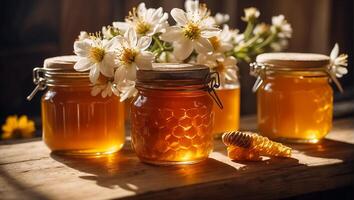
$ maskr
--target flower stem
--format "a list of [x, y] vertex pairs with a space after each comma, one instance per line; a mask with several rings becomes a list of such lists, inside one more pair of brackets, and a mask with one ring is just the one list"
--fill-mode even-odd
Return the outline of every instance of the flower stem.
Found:
[[255, 46], [255, 49], [259, 49], [263, 48], [268, 45], [272, 42], [273, 42], [276, 37], [277, 34], [275, 33], [270, 35], [264, 40], [265, 41], [259, 44], [260, 45]]
[[155, 42], [162, 51], [165, 50], [164, 46], [162, 45], [160, 41], [156, 36], [152, 36], [152, 37], [154, 41], [154, 44]]
[[254, 24], [253, 20], [249, 20], [251, 21], [248, 21], [247, 26], [244, 32], [244, 37], [246, 42], [249, 38], [250, 38], [254, 28]]

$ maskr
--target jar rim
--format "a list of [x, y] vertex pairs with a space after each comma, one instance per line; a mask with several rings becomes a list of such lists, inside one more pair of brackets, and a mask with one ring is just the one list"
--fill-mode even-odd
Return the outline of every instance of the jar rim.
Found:
[[137, 83], [143, 84], [147, 84], [151, 85], [156, 84], [161, 85], [162, 84], [178, 86], [194, 85], [203, 84], [210, 82], [209, 78], [210, 76], [210, 68], [204, 65], [183, 63], [153, 63], [152, 69], [141, 69], [137, 70]]
[[317, 69], [320, 71], [326, 67], [330, 64], [330, 58], [327, 56], [322, 54], [306, 53], [281, 52], [277, 52], [275, 53], [265, 53], [261, 54], [256, 57], [256, 62], [258, 63], [267, 65], [269, 69], [274, 70], [286, 70], [290, 71], [293, 70], [297, 71], [302, 70], [306, 70], [313, 71]]
[[328, 76], [336, 85], [342, 93], [343, 89], [340, 83], [334, 74], [330, 70], [331, 66], [331, 62], [329, 57], [325, 55], [320, 54], [306, 53], [288, 53], [280, 52], [278, 53], [267, 53], [261, 54], [257, 56], [256, 61], [250, 64], [250, 74], [258, 78], [257, 79], [253, 87], [253, 92], [257, 91], [258, 87], [260, 86], [267, 75], [282, 74], [307, 77], [315, 77]]
[[[38, 67], [33, 70], [33, 77], [35, 84], [40, 78], [44, 79], [47, 86], [59, 86], [66, 87], [74, 85], [90, 85], [89, 78], [89, 72], [80, 72], [75, 70], [74, 67], [75, 63], [79, 60], [79, 57], [75, 55], [66, 55], [62, 56], [51, 57], [44, 60], [43, 67]], [[70, 82], [70, 84], [67, 83]]]

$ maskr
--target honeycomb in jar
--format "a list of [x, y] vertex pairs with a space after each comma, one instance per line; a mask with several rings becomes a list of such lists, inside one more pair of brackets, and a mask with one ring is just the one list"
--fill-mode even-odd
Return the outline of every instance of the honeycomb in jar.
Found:
[[186, 161], [206, 158], [213, 148], [213, 138], [212, 134], [213, 112], [211, 112], [212, 107], [196, 103], [192, 108], [186, 108], [176, 107], [178, 108], [142, 107], [136, 108], [136, 110], [133, 114], [132, 127], [134, 130], [132, 135], [133, 145], [139, 157], [150, 160], [173, 161]]

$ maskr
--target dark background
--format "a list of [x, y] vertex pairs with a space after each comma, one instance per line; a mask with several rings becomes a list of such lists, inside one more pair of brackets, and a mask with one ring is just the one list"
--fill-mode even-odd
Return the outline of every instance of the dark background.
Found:
[[[44, 59], [48, 57], [68, 54], [72, 54], [72, 45], [80, 30], [86, 30], [90, 32], [100, 31], [103, 25], [109, 25], [113, 21], [121, 21], [131, 8], [142, 1], [122, 0], [7, 0], [1, 2], [0, 13], [0, 89], [1, 93], [0, 106], [0, 123], [4, 122], [6, 116], [12, 114], [25, 114], [38, 119], [40, 114], [40, 93], [29, 103], [25, 99], [34, 87], [32, 83], [32, 69], [42, 65]], [[239, 19], [243, 14], [243, 9], [252, 6], [257, 7], [261, 12], [260, 21], [271, 22], [271, 16], [280, 14], [284, 14], [294, 29], [293, 36], [287, 51], [322, 53], [328, 55], [334, 44], [338, 41], [340, 48], [340, 52], [345, 52], [349, 54], [349, 74], [340, 80], [345, 89], [345, 94], [339, 95], [336, 88], [335, 102], [339, 103], [345, 101], [347, 106], [353, 107], [354, 76], [353, 69], [353, 0], [347, 0], [226, 0], [208, 0], [203, 2], [207, 3], [213, 14], [220, 12], [228, 13], [231, 18], [229, 25], [243, 30], [245, 24]], [[248, 65], [240, 62], [242, 91], [242, 115], [256, 113], [255, 95], [250, 91], [255, 79], [249, 76]], [[148, 7], [157, 7], [162, 6], [167, 13], [174, 7], [183, 8], [184, 0], [167, 0], [153, 1], [145, 1]], [[346, 114], [353, 115], [352, 111]]]

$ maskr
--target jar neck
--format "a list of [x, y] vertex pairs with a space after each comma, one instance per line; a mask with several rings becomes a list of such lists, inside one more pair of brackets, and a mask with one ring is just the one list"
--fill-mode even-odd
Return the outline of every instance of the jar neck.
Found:
[[189, 96], [202, 95], [207, 95], [208, 93], [207, 92], [209, 87], [206, 85], [192, 85], [178, 86], [174, 85], [158, 84], [141, 84], [137, 83], [136, 87], [141, 94], [148, 95], [153, 95], [160, 96], [158, 95], [168, 96], [185, 95]]
[[320, 66], [314, 67], [313, 66], [307, 67], [291, 66], [293, 67], [285, 66], [277, 66], [272, 64], [264, 63], [259, 63], [255, 62], [250, 64], [250, 74], [258, 78], [257, 79], [252, 89], [255, 93], [267, 77], [272, 76], [292, 76], [302, 78], [328, 77], [333, 81], [341, 92], [343, 92], [343, 89], [340, 83], [336, 77], [336, 75], [331, 72], [329, 65]]

